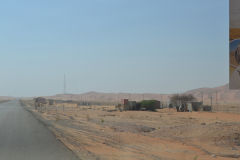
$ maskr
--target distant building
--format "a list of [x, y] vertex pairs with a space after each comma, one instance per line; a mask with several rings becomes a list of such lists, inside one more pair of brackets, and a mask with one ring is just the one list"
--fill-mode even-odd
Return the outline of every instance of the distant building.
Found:
[[186, 107], [184, 111], [192, 112], [193, 111], [201, 111], [203, 106], [203, 103], [201, 102], [188, 102], [187, 104], [186, 102]]
[[160, 101], [154, 100], [145, 100], [141, 102], [131, 101], [128, 100], [128, 99], [124, 99], [121, 101], [122, 103], [117, 105], [116, 108], [118, 108], [120, 110], [150, 110], [161, 109], [161, 105]]
[[122, 99], [122, 104], [123, 106], [128, 105], [129, 100], [127, 99]]

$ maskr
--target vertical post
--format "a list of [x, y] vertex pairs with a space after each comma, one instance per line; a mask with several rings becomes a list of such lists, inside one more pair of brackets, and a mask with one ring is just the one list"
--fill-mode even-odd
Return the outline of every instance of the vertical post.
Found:
[[116, 103], [117, 101], [116, 105], [118, 105], [119, 101], [118, 98], [119, 100], [119, 94], [118, 92], [117, 97]]
[[212, 101], [213, 97], [211, 95], [211, 107], [214, 107], [212, 105]]
[[58, 120], [58, 106], [56, 106], [56, 120]]
[[216, 90], [216, 104], [218, 104], [218, 92]]
[[66, 75], [64, 73], [64, 94], [66, 94]]

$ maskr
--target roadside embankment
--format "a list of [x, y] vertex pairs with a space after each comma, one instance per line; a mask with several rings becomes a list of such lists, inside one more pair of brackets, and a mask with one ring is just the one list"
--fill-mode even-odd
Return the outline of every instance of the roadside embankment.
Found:
[[163, 109], [156, 112], [140, 111], [127, 111], [121, 112], [115, 110], [114, 106], [74, 106], [65, 104], [56, 106], [52, 105], [45, 106], [39, 112], [35, 110], [33, 101], [29, 100], [20, 102], [37, 117], [47, 124], [56, 136], [61, 141], [82, 159], [115, 159], [134, 160], [140, 159], [189, 160], [199, 160], [203, 159], [216, 160], [231, 160], [240, 158], [240, 118], [239, 114], [216, 112], [187, 112], [183, 113], [177, 112], [173, 109]]

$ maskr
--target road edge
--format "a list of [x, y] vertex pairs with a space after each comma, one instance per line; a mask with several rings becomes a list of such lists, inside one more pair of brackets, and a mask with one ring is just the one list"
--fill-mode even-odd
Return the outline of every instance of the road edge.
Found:
[[42, 116], [37, 113], [33, 111], [25, 105], [21, 103], [20, 102], [21, 107], [28, 112], [37, 120], [42, 124], [50, 131], [57, 141], [64, 145], [66, 148], [68, 150], [73, 153], [73, 154], [77, 159], [82, 160], [78, 155], [77, 153], [76, 153], [72, 150], [66, 145], [65, 144], [61, 139], [57, 138], [57, 136], [53, 131], [52, 129], [57, 130], [53, 124], [54, 123], [52, 123], [48, 121], [43, 118], [42, 117]]

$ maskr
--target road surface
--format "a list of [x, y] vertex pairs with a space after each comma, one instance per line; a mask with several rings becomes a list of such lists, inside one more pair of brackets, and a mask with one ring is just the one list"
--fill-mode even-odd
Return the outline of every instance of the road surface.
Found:
[[41, 123], [33, 117], [33, 115], [21, 107], [20, 103], [17, 101], [11, 101], [9, 102], [0, 104], [0, 160], [77, 160], [73, 153], [66, 148], [62, 143], [58, 141], [50, 131]]

